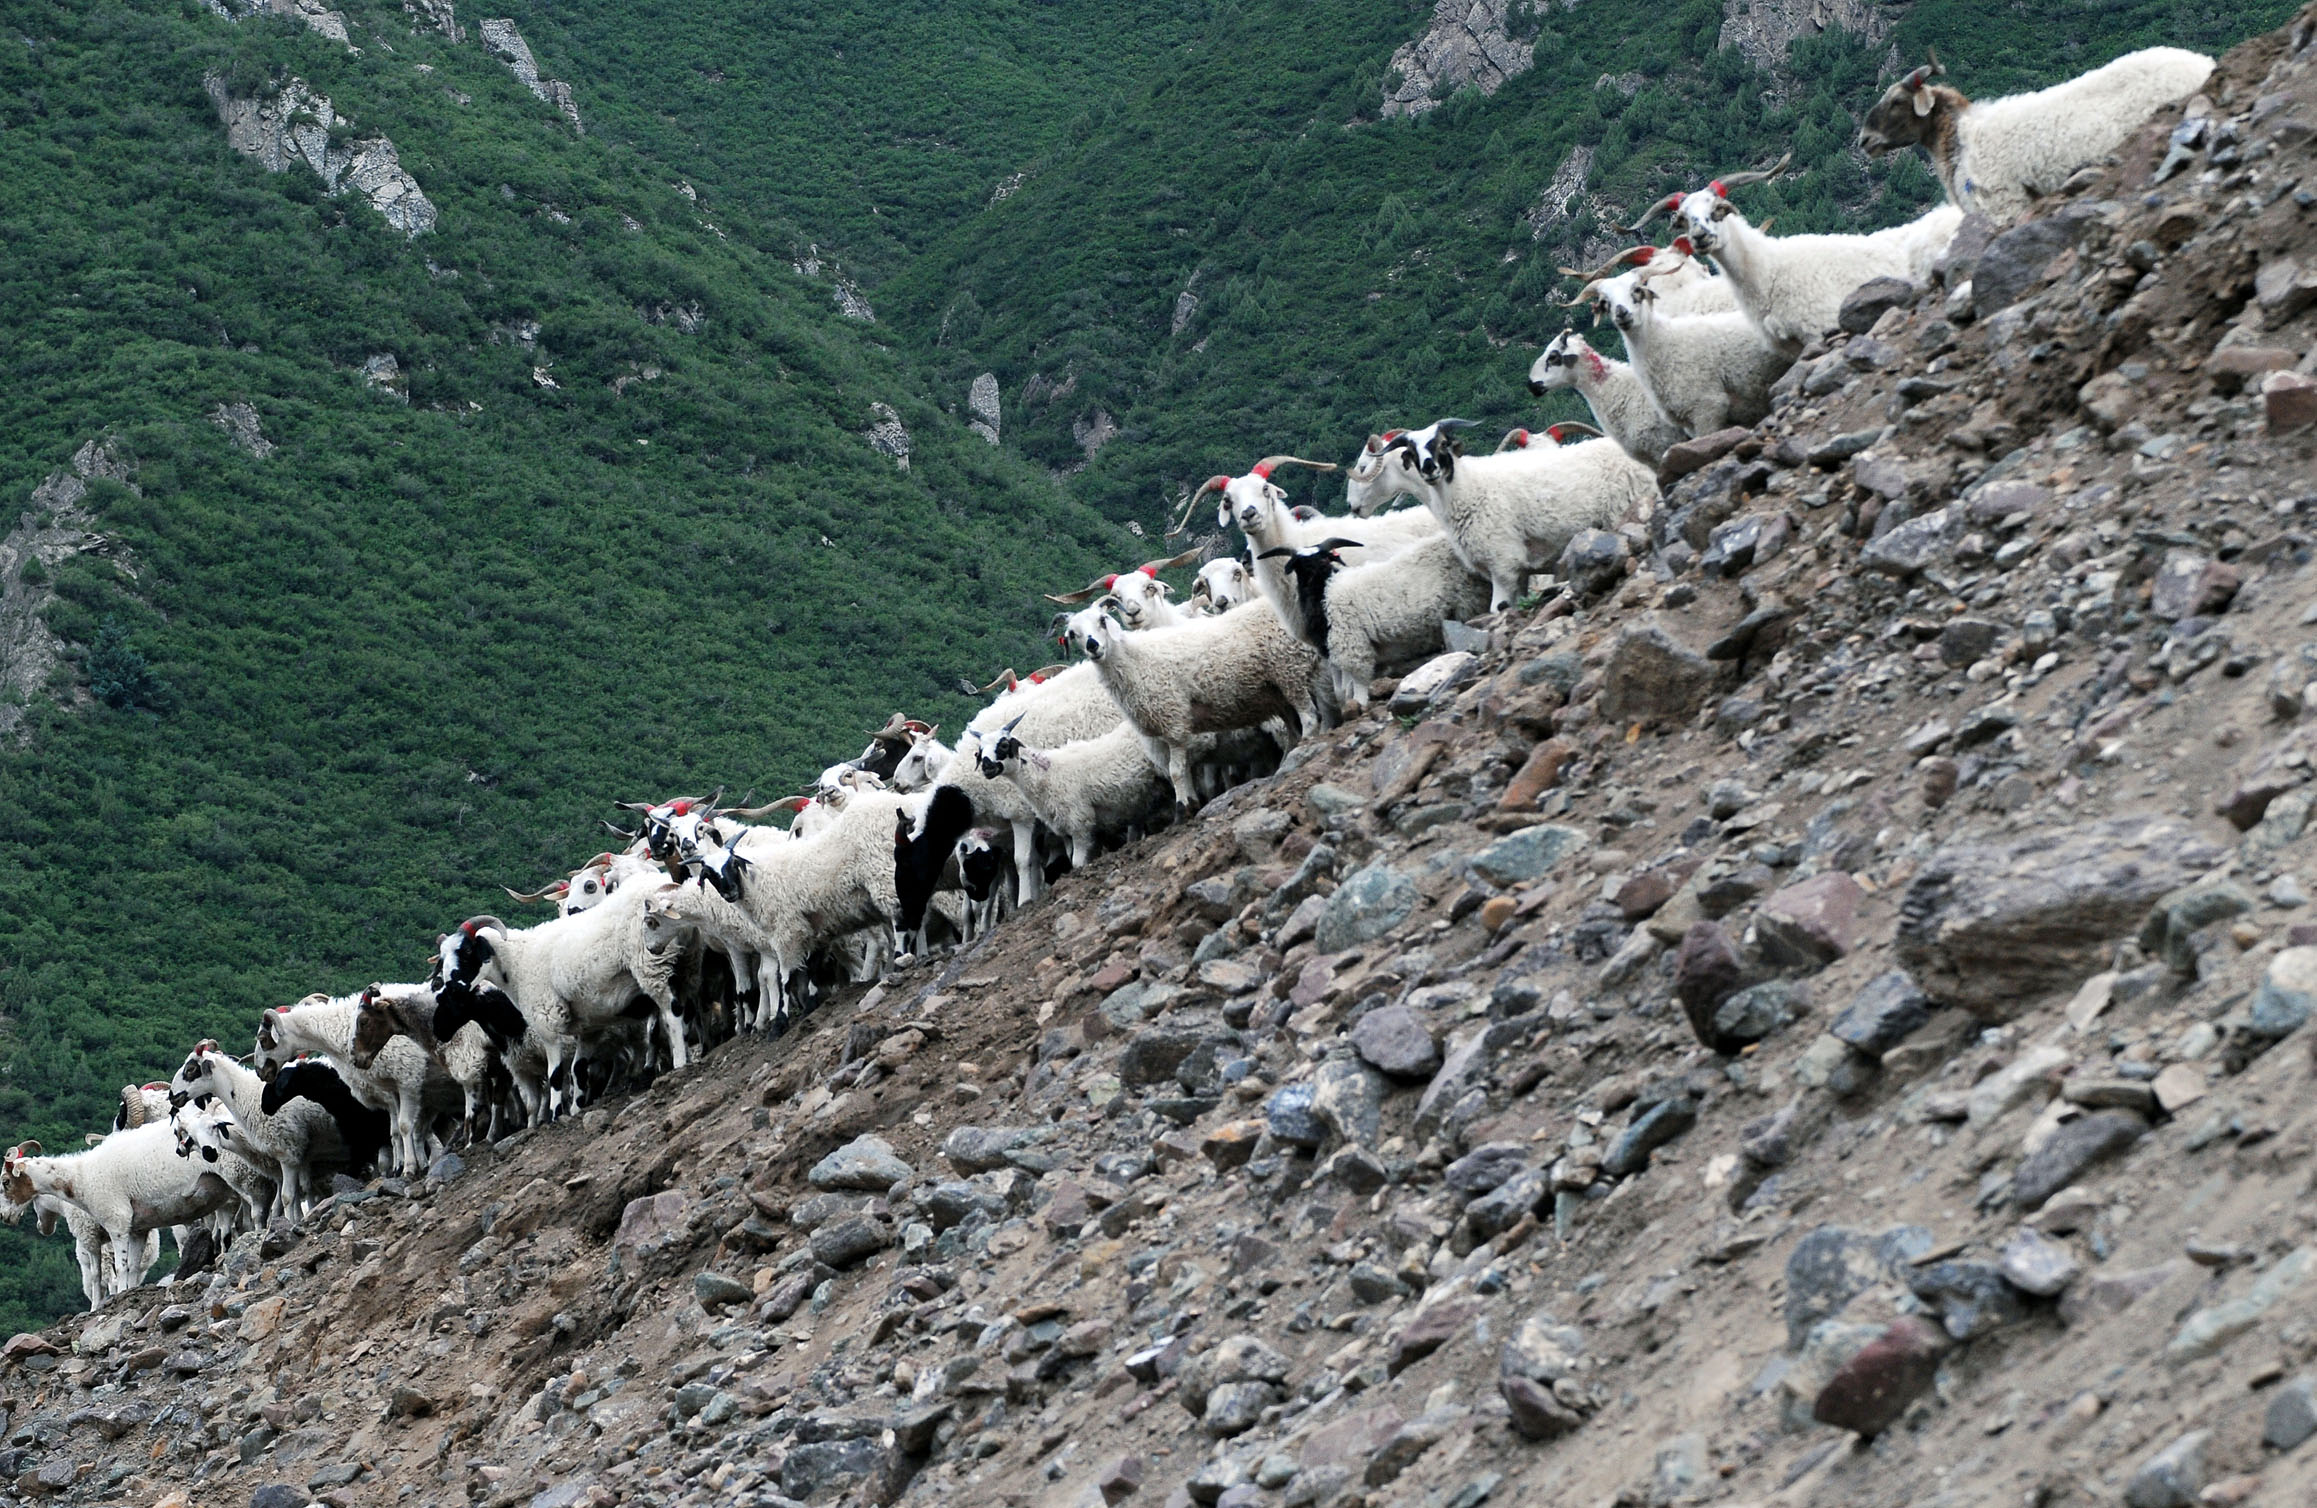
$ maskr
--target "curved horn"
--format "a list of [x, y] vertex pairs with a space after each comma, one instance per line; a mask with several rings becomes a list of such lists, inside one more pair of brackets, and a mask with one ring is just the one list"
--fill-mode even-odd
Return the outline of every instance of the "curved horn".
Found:
[[1660, 249], [1651, 244], [1641, 244], [1620, 251], [1591, 272], [1582, 272], [1563, 267], [1559, 270], [1566, 275], [1577, 277], [1587, 282], [1599, 281], [1616, 274], [1619, 269], [1630, 266], [1644, 266], [1656, 258]]
[[1935, 47], [1927, 47], [1930, 67], [1934, 76], [1945, 76], [1947, 72], [1937, 55]]
[[482, 914], [468, 919], [461, 923], [461, 930], [469, 934], [487, 928], [495, 928], [503, 932], [508, 930], [506, 924], [494, 915]]
[[647, 802], [640, 802], [620, 801], [613, 804], [619, 809], [637, 812], [648, 812], [654, 809], [655, 803]]
[[38, 1140], [28, 1139], [17, 1148], [18, 1157], [25, 1158], [43, 1155], [43, 1146]]
[[1330, 537], [1311, 547], [1320, 551], [1329, 552], [1347, 548], [1364, 548], [1364, 541], [1340, 537]]
[[1003, 726], [1001, 732], [1005, 734], [1012, 734], [1021, 722], [1028, 715], [1026, 710]]
[[121, 1094], [125, 1124], [129, 1128], [140, 1127], [146, 1123], [147, 1109], [142, 1090], [137, 1086], [131, 1085], [122, 1087]]
[[1498, 454], [1510, 448], [1526, 448], [1531, 438], [1531, 432], [1525, 428], [1515, 428], [1508, 431], [1500, 441], [1497, 450]]
[[1146, 562], [1138, 568], [1140, 572], [1154, 576], [1163, 571], [1195, 563], [1202, 551], [1197, 545], [1176, 555], [1165, 559]]
[[508, 896], [519, 903], [530, 904], [541, 902], [554, 896], [559, 889], [568, 889], [568, 881], [558, 881], [536, 892], [528, 893], [515, 892], [511, 887], [500, 887]]
[[1726, 176], [1716, 180], [1720, 194], [1725, 198], [1729, 190], [1769, 180], [1781, 174], [1791, 164], [1792, 154], [1790, 150], [1767, 170], [1752, 170]]
[[1580, 433], [1585, 436], [1595, 438], [1603, 438], [1603, 431], [1589, 424], [1577, 421], [1562, 421], [1549, 427], [1547, 432], [1556, 443], [1560, 443], [1567, 434]]
[[1073, 593], [1057, 595], [1053, 594], [1041, 594], [1047, 601], [1059, 604], [1077, 604], [1101, 592], [1108, 590], [1116, 578], [1113, 574], [1095, 579], [1088, 587]]
[[1031, 680], [1041, 680], [1059, 674], [1070, 667], [1066, 662], [1044, 666], [1032, 673]]
[[1444, 434], [1466, 429], [1478, 427], [1480, 422], [1466, 419], [1450, 418], [1438, 420], [1433, 428]]
[[1221, 475], [1211, 477], [1186, 499], [1183, 509], [1174, 526], [1168, 530], [1165, 537], [1170, 538], [1176, 537], [1184, 531], [1199, 499], [1210, 492], [1220, 490], [1228, 485], [1231, 478]]
[[1655, 202], [1634, 222], [1624, 228], [1628, 234], [1637, 234], [1653, 219], [1660, 214], [1668, 214], [1677, 209], [1683, 196], [1677, 193]]
[[1300, 553], [1294, 548], [1287, 546], [1278, 546], [1258, 553], [1255, 558], [1259, 561], [1290, 556]]
[[1275, 469], [1282, 465], [1297, 465], [1324, 472], [1333, 472], [1340, 468], [1334, 463], [1320, 462], [1289, 455], [1267, 455], [1251, 469], [1252, 474], [1267, 480]]
[[985, 693], [995, 690], [1002, 685], [1010, 689], [1017, 683], [1015, 673], [1009, 666], [989, 683], [978, 688], [980, 692]]
[[883, 739], [897, 737], [907, 729], [908, 720], [902, 713], [896, 712], [891, 715], [884, 726], [870, 735], [873, 739]]

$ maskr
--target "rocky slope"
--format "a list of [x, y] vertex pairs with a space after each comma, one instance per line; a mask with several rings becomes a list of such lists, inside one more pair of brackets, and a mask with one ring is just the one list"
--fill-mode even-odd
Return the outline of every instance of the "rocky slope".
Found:
[[425, 1181], [346, 1189], [304, 1225], [243, 1237], [213, 1271], [8, 1345], [1, 1362], [14, 1497], [145, 1503], [644, 1503], [1373, 1504], [2304, 1504], [2317, 1486], [2317, 1207], [2308, 1018], [2317, 1001], [2309, 784], [2316, 229], [2317, 11], [2231, 55], [2212, 88], [2021, 228], [1963, 240], [1938, 287], [1865, 290], [1762, 427], [1684, 446], [1653, 518], [1573, 544], [1556, 590], [1398, 686], [1388, 710], [1315, 740], [1187, 825], [1102, 859], [964, 954], [826, 1005], [787, 1038], [738, 1040], [631, 1100], [440, 1163]]

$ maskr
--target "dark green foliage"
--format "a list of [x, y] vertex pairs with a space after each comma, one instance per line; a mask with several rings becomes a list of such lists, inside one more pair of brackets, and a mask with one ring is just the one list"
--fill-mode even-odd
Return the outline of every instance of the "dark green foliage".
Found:
[[168, 682], [153, 671], [145, 656], [127, 644], [127, 631], [117, 618], [106, 618], [83, 666], [91, 693], [104, 704], [118, 711], [165, 712], [173, 706], [176, 698]]

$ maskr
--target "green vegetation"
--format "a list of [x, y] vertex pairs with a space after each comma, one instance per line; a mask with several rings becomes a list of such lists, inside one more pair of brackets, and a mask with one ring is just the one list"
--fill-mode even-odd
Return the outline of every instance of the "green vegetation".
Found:
[[[1277, 449], [1342, 460], [1365, 431], [1453, 411], [1499, 426], [1579, 413], [1525, 395], [1532, 349], [1564, 322], [1556, 265], [1617, 244], [1616, 223], [1665, 191], [1793, 149], [1798, 171], [1747, 199], [1791, 231], [1889, 223], [1936, 196], [1916, 159], [1860, 166], [1847, 148], [1881, 56], [1840, 33], [1802, 43], [1776, 79], [1718, 48], [1718, 0], [1596, 0], [1519, 12], [1537, 64], [1489, 99], [1466, 91], [1417, 121], [1375, 121], [1392, 50], [1424, 28], [1425, 0], [934, 3], [690, 6], [659, 0], [511, 8], [546, 72], [575, 86], [584, 138], [478, 45], [415, 30], [396, 0], [345, 0], [359, 52], [272, 17], [229, 23], [195, 0], [26, 0], [0, 54], [0, 499], [0, 526], [86, 440], [109, 436], [136, 471], [83, 500], [115, 549], [24, 569], [70, 659], [0, 763], [0, 1129], [64, 1146], [106, 1117], [119, 1084], [167, 1073], [200, 1034], [238, 1041], [261, 1005], [417, 971], [435, 930], [593, 852], [608, 800], [730, 785], [773, 793], [847, 753], [893, 709], [956, 722], [955, 676], [1043, 662], [1035, 591], [1140, 557], [1183, 487]], [[1894, 39], [1905, 57], [1932, 43], [1973, 93], [2043, 84], [2154, 40], [2215, 48], [2284, 20], [2291, 1], [2121, 0], [2029, 12], [1989, 0], [1919, 0]], [[255, 97], [297, 76], [334, 103], [338, 146], [385, 134], [441, 213], [436, 232], [406, 241], [365, 204], [230, 152], [203, 79]], [[0, 1326], [26, 1325], [80, 1302], [65, 1244], [0, 1231]], [[989, 448], [954, 416], [975, 373], [999, 376], [1006, 446]], [[1584, 195], [1536, 235], [1543, 188], [1576, 146], [1595, 152]], [[866, 443], [873, 401], [898, 410], [913, 441], [907, 473]], [[276, 450], [253, 457], [210, 414], [250, 402]], [[862, 286], [881, 322], [846, 322], [832, 298], [838, 272]], [[1117, 432], [1088, 465], [1080, 437], [1105, 414]], [[400, 375], [380, 389], [363, 372], [382, 355]]]

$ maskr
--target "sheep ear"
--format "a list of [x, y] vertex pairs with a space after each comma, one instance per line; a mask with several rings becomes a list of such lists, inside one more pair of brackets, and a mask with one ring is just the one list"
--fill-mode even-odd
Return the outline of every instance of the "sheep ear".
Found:
[[1935, 100], [1933, 92], [1918, 81], [1913, 89], [1912, 98], [1914, 114], [1919, 117], [1927, 116], [1932, 110]]

